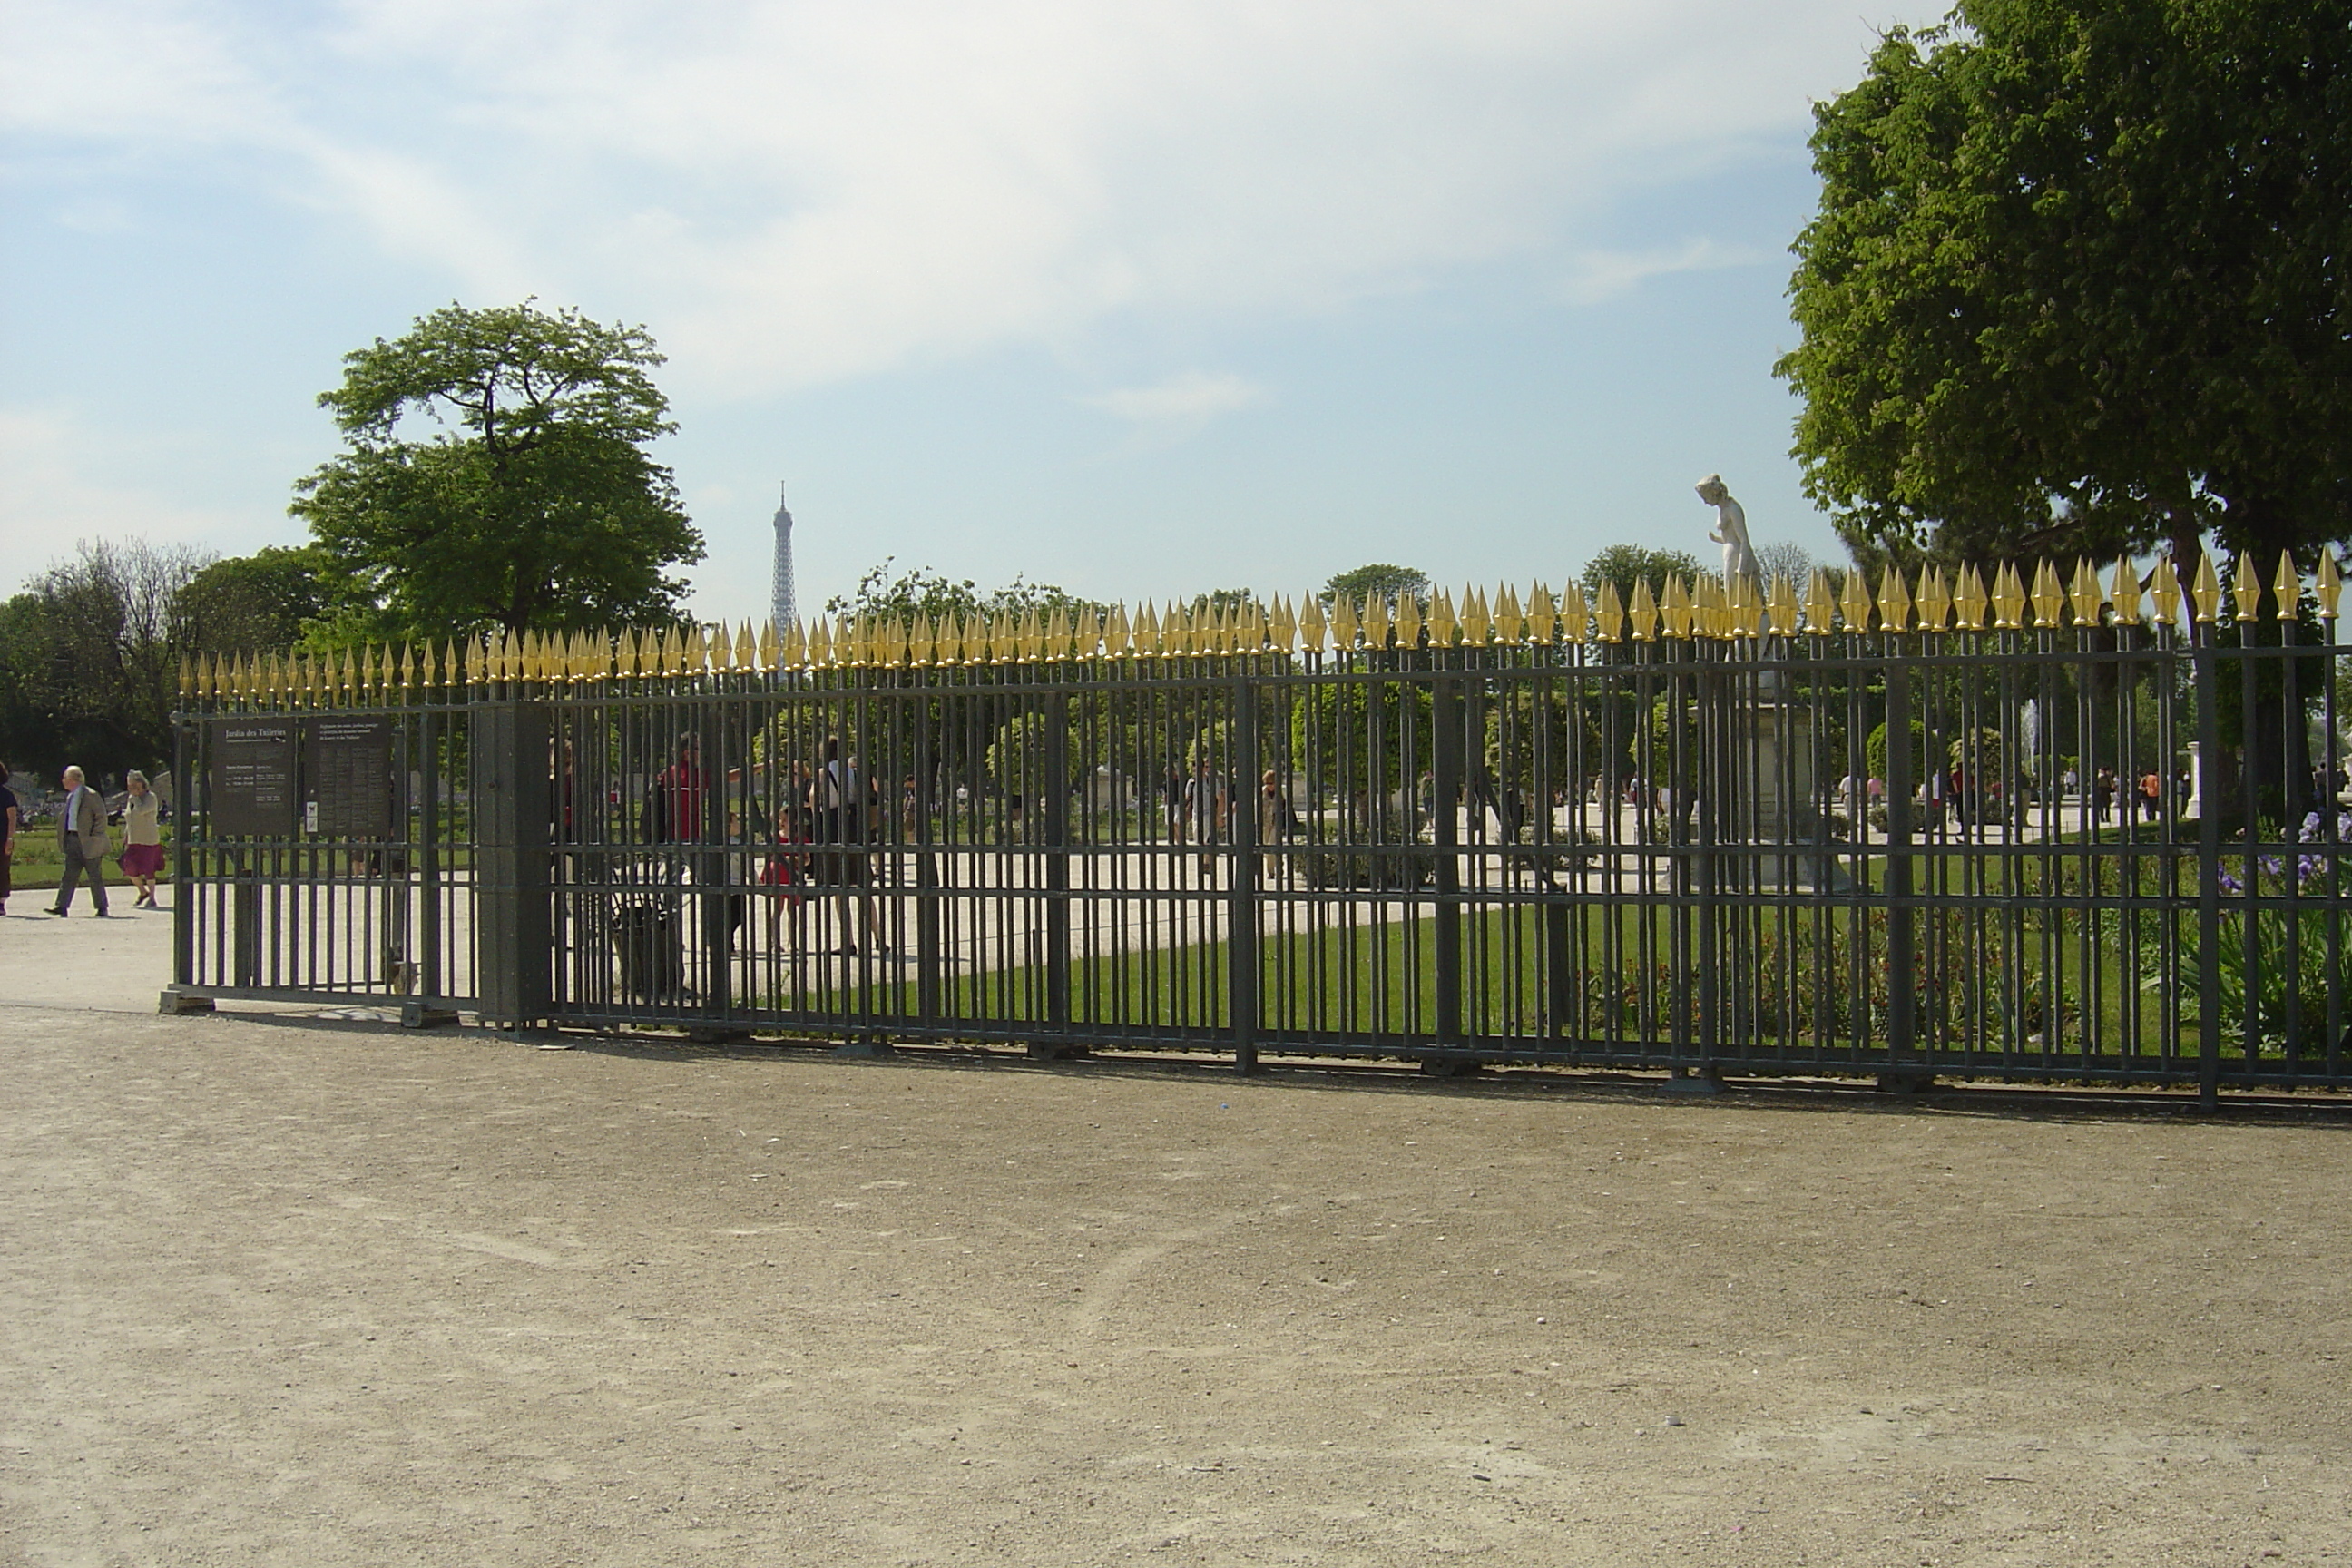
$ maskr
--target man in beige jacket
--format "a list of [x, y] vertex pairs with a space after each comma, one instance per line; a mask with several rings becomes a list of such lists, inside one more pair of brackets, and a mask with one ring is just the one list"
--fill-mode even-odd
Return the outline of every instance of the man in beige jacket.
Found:
[[87, 879], [98, 918], [109, 918], [108, 895], [102, 874], [103, 859], [109, 848], [106, 805], [99, 791], [86, 784], [82, 769], [78, 766], [68, 766], [60, 780], [68, 794], [59, 820], [59, 841], [63, 859], [57, 902], [47, 911], [60, 917], [67, 917], [77, 881]]

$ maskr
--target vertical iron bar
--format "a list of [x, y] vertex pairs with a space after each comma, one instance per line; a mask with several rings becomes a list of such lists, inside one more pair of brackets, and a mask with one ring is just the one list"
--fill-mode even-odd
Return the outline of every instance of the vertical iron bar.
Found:
[[[1462, 1037], [1459, 818], [1456, 807], [1464, 784], [1465, 709], [1459, 680], [1442, 674], [1433, 683], [1432, 839], [1436, 853], [1434, 928], [1435, 1038], [1444, 1045], [1458, 1044]], [[1433, 662], [1444, 655], [1432, 654]]]
[[[1887, 740], [1885, 900], [1888, 910], [1889, 973], [1888, 1051], [1891, 1065], [1912, 1056], [1916, 1048], [1915, 971], [1913, 938], [1911, 812], [1912, 776], [1910, 694], [1910, 669], [1902, 658], [1897, 636], [1888, 632], [1885, 730]], [[2004, 804], [2011, 791], [2002, 791]]]
[[1247, 674], [1233, 686], [1230, 758], [1219, 760], [1239, 775], [1228, 787], [1226, 836], [1233, 859], [1226, 916], [1227, 994], [1237, 1071], [1247, 1074], [1257, 1069], [1257, 1039], [1260, 1025], [1258, 932], [1259, 858], [1257, 852], [1257, 784], [1259, 765], [1257, 685]]
[[2217, 1108], [2221, 1047], [2220, 928], [2221, 823], [2215, 789], [2221, 745], [2217, 697], [2218, 676], [2212, 624], [2192, 625], [2192, 665], [2199, 714], [2200, 752], [2199, 886], [2200, 1105], [2208, 1110]]

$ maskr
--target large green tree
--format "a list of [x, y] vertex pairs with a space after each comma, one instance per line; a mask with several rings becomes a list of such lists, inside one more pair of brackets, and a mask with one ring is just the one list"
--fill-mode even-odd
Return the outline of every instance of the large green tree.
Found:
[[1637, 584], [1647, 583], [1654, 598], [1663, 595], [1668, 576], [1676, 576], [1692, 583], [1705, 571], [1697, 558], [1684, 551], [1655, 549], [1636, 544], [1621, 544], [1605, 547], [1588, 561], [1581, 574], [1581, 584], [1588, 595], [1597, 603], [1603, 586], [1614, 586], [1622, 605], [1631, 605]]
[[132, 541], [82, 542], [73, 556], [55, 563], [0, 607], [0, 752], [12, 767], [35, 772], [52, 782], [66, 763], [79, 763], [97, 777], [110, 778], [128, 766], [154, 771], [174, 754], [171, 716], [176, 705], [181, 661], [202, 647], [185, 610], [186, 589], [211, 559], [198, 550]]
[[1327, 605], [1342, 599], [1356, 603], [1376, 595], [1392, 610], [1409, 595], [1418, 602], [1427, 599], [1431, 583], [1426, 574], [1417, 568], [1384, 563], [1371, 563], [1334, 574], [1326, 584], [1319, 596]]
[[381, 629], [438, 635], [489, 627], [553, 629], [664, 622], [677, 618], [686, 584], [667, 572], [701, 558], [702, 541], [681, 508], [670, 470], [652, 460], [647, 446], [676, 428], [649, 373], [664, 360], [644, 328], [600, 325], [572, 310], [546, 311], [530, 303], [477, 310], [454, 304], [419, 319], [406, 334], [347, 354], [343, 384], [320, 397], [346, 439], [346, 449], [298, 484], [292, 512], [308, 522], [318, 543], [380, 609]]
[[338, 592], [342, 577], [324, 551], [313, 545], [296, 547], [268, 546], [249, 556], [217, 559], [198, 568], [178, 594], [173, 611], [192, 647], [207, 651], [273, 650], [289, 647], [341, 607]]
[[2210, 529], [2226, 551], [2252, 550], [2267, 573], [2283, 547], [2305, 556], [2352, 528], [2352, 5], [2344, 0], [1965, 0], [1938, 28], [1888, 33], [1858, 86], [1817, 109], [1813, 155], [1822, 185], [1819, 214], [1799, 239], [1791, 300], [1803, 341], [1777, 367], [1804, 401], [1795, 443], [1808, 488], [1860, 556], [1972, 558], [2137, 550], [2163, 539], [2191, 553]]

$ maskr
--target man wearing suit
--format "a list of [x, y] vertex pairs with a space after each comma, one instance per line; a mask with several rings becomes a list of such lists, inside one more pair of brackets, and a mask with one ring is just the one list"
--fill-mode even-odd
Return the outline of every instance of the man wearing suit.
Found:
[[81, 768], [68, 765], [60, 781], [68, 793], [60, 818], [59, 837], [63, 860], [57, 903], [47, 911], [61, 918], [67, 916], [77, 881], [87, 878], [98, 918], [109, 917], [108, 894], [102, 877], [102, 862], [109, 847], [106, 805], [99, 792], [86, 784]]

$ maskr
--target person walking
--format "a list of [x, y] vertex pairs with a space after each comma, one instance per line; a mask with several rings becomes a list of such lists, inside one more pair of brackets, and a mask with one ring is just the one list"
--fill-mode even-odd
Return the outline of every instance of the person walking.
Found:
[[87, 879], [97, 918], [109, 918], [108, 895], [101, 867], [109, 847], [106, 805], [98, 791], [87, 785], [82, 768], [68, 765], [60, 779], [67, 795], [59, 820], [59, 840], [62, 861], [57, 902], [47, 911], [62, 919], [68, 916], [77, 882]]
[[10, 773], [5, 763], [0, 763], [0, 918], [6, 914], [6, 900], [12, 887], [13, 858], [20, 819], [20, 807], [17, 798], [8, 785]]
[[123, 805], [124, 844], [117, 860], [123, 874], [131, 881], [135, 896], [133, 908], [157, 909], [155, 887], [163, 864], [160, 815], [161, 800], [143, 773], [134, 769], [126, 774], [127, 796]]
[[1287, 863], [1279, 848], [1292, 837], [1292, 810], [1275, 770], [1265, 770], [1263, 774], [1258, 795], [1257, 838], [1265, 877], [1269, 882], [1279, 881]]

